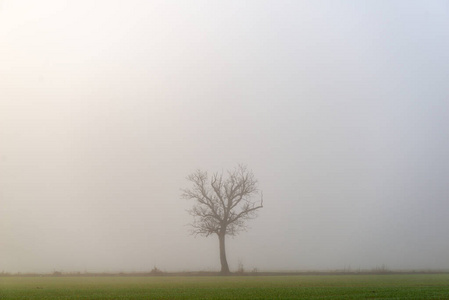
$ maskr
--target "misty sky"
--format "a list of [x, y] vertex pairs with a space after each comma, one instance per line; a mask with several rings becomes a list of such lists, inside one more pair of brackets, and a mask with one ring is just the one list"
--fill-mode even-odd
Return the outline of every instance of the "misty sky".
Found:
[[328, 270], [348, 267], [369, 269], [385, 265], [391, 269], [449, 269], [449, 5], [447, 1], [337, 1], [183, 1], [118, 1], [0, 0], [0, 272], [105, 271], [149, 271], [155, 266], [165, 271], [220, 270], [217, 237], [202, 238], [189, 235], [190, 217], [186, 211], [193, 203], [181, 198], [181, 189], [189, 186], [186, 176], [197, 169], [220, 172], [241, 163], [252, 169], [264, 194], [264, 207], [245, 233], [227, 241], [228, 261], [234, 271], [240, 260], [247, 270]]

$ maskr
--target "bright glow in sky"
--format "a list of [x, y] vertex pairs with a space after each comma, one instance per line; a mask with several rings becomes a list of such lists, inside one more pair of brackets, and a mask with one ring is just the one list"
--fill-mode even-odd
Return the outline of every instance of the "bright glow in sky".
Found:
[[227, 242], [231, 270], [241, 261], [247, 269], [274, 270], [334, 269], [346, 267], [369, 269], [385, 265], [393, 269], [449, 268], [447, 229], [449, 225], [449, 84], [449, 4], [445, 1], [174, 1], [58, 1], [2, 0], [0, 6], [0, 272], [99, 271], [145, 271], [156, 265], [163, 270], [219, 270], [218, 243], [215, 238], [192, 238], [186, 225], [192, 220], [185, 210], [192, 205], [180, 198], [180, 189], [188, 186], [186, 176], [198, 168], [213, 172], [225, 170], [241, 162], [252, 169], [264, 194], [264, 206], [250, 230]]

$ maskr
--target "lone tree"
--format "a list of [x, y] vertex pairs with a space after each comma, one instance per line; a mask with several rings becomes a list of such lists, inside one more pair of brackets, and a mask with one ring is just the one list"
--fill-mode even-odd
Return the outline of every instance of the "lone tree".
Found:
[[194, 207], [188, 211], [194, 217], [192, 233], [207, 236], [214, 234], [218, 235], [221, 267], [221, 274], [229, 274], [230, 272], [226, 257], [225, 244], [225, 239], [226, 235], [234, 236], [242, 230], [246, 229], [246, 221], [257, 216], [256, 211], [263, 207], [263, 198], [261, 194], [260, 202], [251, 199], [259, 193], [257, 182], [252, 172], [248, 170], [245, 166], [239, 165], [233, 170], [227, 172], [227, 176], [225, 179], [222, 174], [215, 173], [209, 178], [208, 173], [204, 171], [198, 170], [186, 178], [193, 184], [192, 188], [183, 190], [182, 197], [186, 199], [193, 199], [195, 202]]

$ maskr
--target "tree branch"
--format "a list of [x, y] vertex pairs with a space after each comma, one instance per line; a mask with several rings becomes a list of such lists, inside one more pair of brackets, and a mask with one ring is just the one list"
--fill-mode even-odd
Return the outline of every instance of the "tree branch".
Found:
[[239, 165], [232, 171], [228, 171], [228, 177], [225, 181], [222, 174], [215, 173], [211, 177], [209, 181], [207, 172], [197, 170], [186, 178], [194, 185], [191, 189], [184, 189], [182, 196], [183, 198], [196, 201], [196, 203], [189, 212], [194, 217], [194, 221], [191, 225], [195, 234], [199, 234], [207, 236], [213, 233], [223, 232], [233, 235], [246, 228], [245, 221], [256, 216], [255, 211], [263, 207], [263, 195], [262, 195], [260, 206], [250, 199], [258, 192], [257, 183], [252, 172], [248, 171], [245, 166]]

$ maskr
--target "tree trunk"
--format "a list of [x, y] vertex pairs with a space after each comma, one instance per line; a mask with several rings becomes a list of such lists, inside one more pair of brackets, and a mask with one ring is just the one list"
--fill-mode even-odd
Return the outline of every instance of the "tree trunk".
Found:
[[220, 256], [221, 268], [221, 274], [225, 275], [230, 273], [230, 272], [226, 257], [225, 244], [225, 233], [220, 233], [219, 235], [218, 233], [219, 243]]

